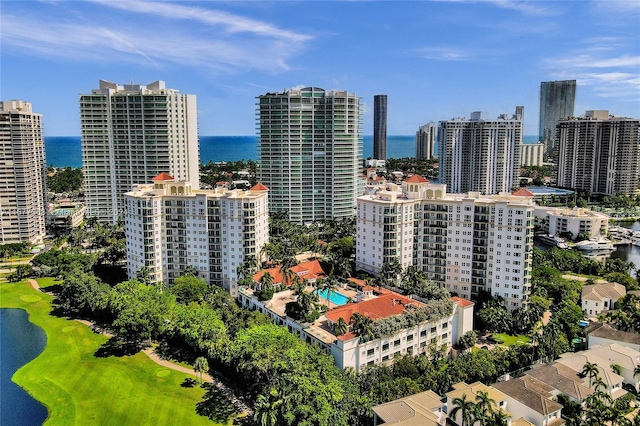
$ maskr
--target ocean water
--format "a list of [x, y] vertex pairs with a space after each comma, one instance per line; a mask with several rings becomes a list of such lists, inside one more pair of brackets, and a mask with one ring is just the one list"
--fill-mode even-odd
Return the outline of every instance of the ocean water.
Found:
[[[200, 136], [200, 162], [205, 163], [222, 161], [257, 160], [258, 156], [257, 149], [257, 136]], [[77, 136], [50, 136], [45, 138], [46, 163], [58, 167], [70, 166], [74, 168], [82, 167], [81, 146], [81, 138]], [[396, 135], [387, 137], [387, 158], [415, 157], [415, 135]], [[370, 158], [373, 154], [373, 138], [370, 134], [363, 137], [363, 158]], [[537, 141], [537, 136], [524, 136], [524, 143], [533, 143]]]

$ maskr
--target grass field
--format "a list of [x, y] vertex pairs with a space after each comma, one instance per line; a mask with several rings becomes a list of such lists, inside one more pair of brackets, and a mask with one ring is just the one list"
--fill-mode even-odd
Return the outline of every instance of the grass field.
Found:
[[62, 284], [62, 280], [58, 280], [54, 277], [45, 277], [41, 278], [36, 278], [36, 280], [41, 288], [45, 288], [56, 285]]
[[492, 336], [498, 343], [503, 344], [507, 346], [512, 345], [518, 343], [528, 343], [531, 339], [527, 336], [523, 335], [511, 335], [504, 333], [493, 333]]
[[196, 414], [195, 409], [204, 394], [204, 390], [197, 386], [192, 388], [182, 387], [181, 383], [190, 376], [159, 366], [142, 353], [131, 356], [112, 356], [100, 358], [93, 355], [108, 338], [94, 333], [86, 326], [78, 322], [50, 315], [52, 296], [32, 289], [27, 283], [12, 284], [2, 283], [0, 287], [0, 308], [22, 308], [28, 312], [30, 321], [44, 329], [47, 337], [47, 347], [41, 355], [15, 373], [13, 380], [49, 409], [49, 416], [46, 425], [85, 425], [89, 424], [112, 425], [155, 425], [172, 424], [195, 425], [201, 424], [216, 425], [211, 420]]

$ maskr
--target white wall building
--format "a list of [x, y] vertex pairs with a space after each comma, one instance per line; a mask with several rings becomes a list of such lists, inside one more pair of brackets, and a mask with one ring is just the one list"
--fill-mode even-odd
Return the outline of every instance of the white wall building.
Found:
[[516, 107], [516, 113], [509, 119], [506, 114], [500, 115], [497, 120], [485, 120], [481, 112], [473, 112], [470, 119], [459, 118], [439, 122], [437, 138], [439, 163], [439, 181], [446, 184], [451, 192], [459, 193], [474, 191], [486, 194], [494, 194], [509, 191], [517, 185], [520, 167], [520, 148], [522, 141], [523, 107]]
[[249, 256], [257, 256], [268, 239], [268, 213], [267, 188], [259, 183], [247, 191], [218, 188], [213, 190], [197, 190], [190, 182], [180, 181], [164, 173], [155, 177], [152, 184], [135, 184], [133, 190], [125, 194], [125, 224], [127, 251], [127, 271], [130, 278], [134, 278], [141, 267], [147, 265], [151, 270], [151, 281], [164, 281], [169, 285], [190, 265], [198, 270], [198, 275], [209, 283], [223, 287], [233, 295], [237, 295], [237, 267]]
[[351, 368], [358, 372], [366, 366], [376, 363], [392, 364], [394, 356], [402, 354], [417, 354], [427, 352], [430, 346], [445, 347], [450, 348], [452, 344], [457, 343], [457, 337], [472, 329], [474, 303], [460, 298], [453, 298], [453, 309], [450, 315], [431, 321], [427, 321], [409, 328], [400, 330], [392, 335], [365, 341], [350, 330], [344, 335], [336, 336], [333, 331], [333, 325], [342, 317], [349, 324], [353, 314], [357, 312], [374, 320], [380, 320], [396, 315], [401, 315], [407, 309], [424, 307], [425, 303], [388, 290], [364, 287], [355, 299], [356, 303], [348, 303], [331, 309], [312, 324], [301, 324], [285, 314], [286, 301], [296, 300], [289, 289], [275, 294], [271, 300], [262, 302], [258, 300], [251, 289], [240, 288], [238, 298], [243, 307], [257, 310], [267, 315], [278, 325], [285, 326], [300, 339], [323, 349], [332, 355], [337, 366], [342, 369]]
[[199, 185], [199, 164], [196, 95], [181, 94], [176, 90], [166, 88], [164, 80], [144, 85], [136, 84], [120, 85], [100, 80], [99, 87], [89, 94], [80, 95], [80, 104], [84, 187], [88, 217], [96, 217], [102, 221], [115, 221], [123, 212], [123, 194], [140, 182], [147, 182], [160, 173], [167, 171], [177, 179], [188, 181], [197, 189]]
[[521, 146], [521, 150], [520, 157], [522, 166], [542, 166], [544, 161], [545, 144], [541, 143], [527, 144], [523, 143]]
[[0, 101], [0, 244], [27, 242], [34, 244], [40, 244], [45, 236], [46, 198], [45, 152], [42, 132], [42, 115], [33, 112], [31, 103], [20, 100]]
[[432, 122], [427, 124], [420, 126], [418, 131], [416, 133], [416, 159], [421, 160], [429, 160], [435, 157], [435, 151], [436, 129], [435, 123]]
[[602, 311], [609, 310], [614, 310], [615, 304], [618, 300], [626, 295], [626, 289], [622, 284], [608, 282], [603, 284], [587, 285], [583, 285], [581, 292], [582, 309], [584, 313], [590, 317], [597, 317]]
[[527, 299], [530, 289], [533, 237], [533, 213], [535, 205], [531, 196], [519, 196], [520, 192], [487, 196], [472, 192], [467, 194], [447, 194], [445, 185], [431, 183], [415, 174], [400, 185], [387, 184], [376, 192], [358, 198], [356, 241], [356, 269], [378, 275], [383, 264], [395, 258], [405, 268], [411, 264], [424, 271], [428, 278], [467, 299], [474, 299], [481, 290], [504, 297], [509, 309], [515, 309]]
[[572, 117], [559, 121], [556, 131], [556, 142], [557, 186], [583, 190], [601, 194], [634, 194], [637, 189], [638, 177], [640, 173], [640, 119], [610, 116], [608, 110], [592, 110], [585, 113], [584, 117], [574, 118]]
[[571, 233], [571, 238], [575, 240], [579, 233], [586, 233], [589, 238], [598, 239], [608, 235], [609, 225], [609, 216], [603, 213], [597, 212], [584, 208], [572, 208], [536, 206], [534, 213], [535, 217], [536, 226], [541, 228], [542, 232], [548, 234], [558, 236], [565, 233]]

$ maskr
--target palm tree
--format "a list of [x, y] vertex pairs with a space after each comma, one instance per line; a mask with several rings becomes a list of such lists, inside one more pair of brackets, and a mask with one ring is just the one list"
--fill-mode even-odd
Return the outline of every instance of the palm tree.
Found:
[[266, 272], [260, 277], [259, 281], [261, 285], [261, 290], [266, 288], [270, 288], [273, 284], [274, 280], [273, 276], [268, 272]]
[[402, 266], [396, 258], [393, 258], [391, 261], [383, 263], [380, 271], [379, 278], [383, 286], [388, 287], [392, 287], [397, 285], [398, 277], [402, 272]]
[[618, 375], [621, 375], [621, 366], [618, 364], [614, 364], [616, 363], [610, 365], [610, 366], [613, 372]]
[[282, 398], [279, 398], [277, 391], [272, 387], [268, 395], [261, 394], [257, 396], [254, 414], [254, 420], [258, 422], [262, 426], [276, 426], [278, 423], [278, 411], [283, 402]]
[[457, 415], [459, 411], [461, 414], [461, 426], [469, 425], [473, 424], [474, 418], [473, 414], [475, 405], [472, 401], [468, 400], [466, 393], [463, 393], [462, 397], [457, 397], [452, 400], [454, 407], [450, 414], [452, 419], [457, 420]]
[[337, 293], [338, 283], [337, 278], [333, 275], [329, 275], [326, 280], [324, 280], [323, 290], [327, 291], [326, 292], [327, 308], [329, 305], [330, 297], [332, 293]]
[[198, 357], [195, 361], [194, 366], [193, 368], [195, 372], [200, 374], [200, 381], [202, 384], [203, 380], [203, 373], [207, 372], [209, 368], [208, 363], [206, 358], [202, 357]]
[[586, 377], [587, 375], [589, 378], [589, 388], [590, 386], [591, 388], [593, 379], [598, 377], [599, 376], [599, 372], [597, 364], [592, 363], [588, 361], [584, 364], [582, 371], [580, 373], [581, 375]]
[[189, 265], [182, 271], [181, 276], [187, 276], [198, 277], [198, 272], [196, 268], [194, 266], [190, 265]]
[[367, 316], [361, 314], [356, 312], [351, 315], [351, 320], [353, 323], [353, 329], [354, 333], [361, 337], [363, 341], [368, 340], [372, 333], [372, 320]]
[[136, 279], [147, 286], [150, 282], [150, 274], [151, 270], [148, 266], [144, 265], [145, 266], [140, 267], [136, 273]]
[[340, 317], [336, 322], [333, 327], [334, 333], [335, 331], [336, 336], [340, 336], [346, 334], [348, 331], [348, 325], [343, 317]]
[[493, 426], [507, 426], [509, 423], [509, 418], [510, 418], [504, 411], [498, 410], [492, 413], [490, 418], [488, 418], [488, 420], [487, 424]]
[[493, 407], [496, 401], [489, 397], [488, 391], [478, 391], [475, 399], [476, 401], [476, 418], [480, 419], [484, 419], [488, 417], [493, 411]]

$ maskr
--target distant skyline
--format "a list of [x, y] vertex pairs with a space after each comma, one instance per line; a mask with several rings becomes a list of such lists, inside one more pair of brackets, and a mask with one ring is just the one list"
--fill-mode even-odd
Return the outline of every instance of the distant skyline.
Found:
[[617, 116], [640, 117], [640, 5], [636, 0], [608, 1], [444, 1], [434, 2], [362, 1], [158, 2], [98, 0], [72, 1], [45, 0], [41, 1], [3, 1], [0, 16], [0, 100], [20, 99], [32, 103], [34, 112], [43, 114], [44, 136], [80, 135], [79, 94], [91, 93], [101, 79], [121, 84], [132, 82], [145, 84], [160, 80], [183, 93], [197, 95], [200, 136], [255, 135], [256, 96], [304, 85], [355, 92], [364, 104], [363, 134], [373, 135], [373, 96], [386, 93], [388, 100], [387, 134], [412, 135], [425, 123], [466, 116], [479, 109], [492, 119], [503, 113], [511, 114], [516, 105], [525, 105], [524, 135], [538, 134], [539, 92], [541, 81], [576, 79], [577, 83], [575, 115], [594, 109], [606, 109]]

